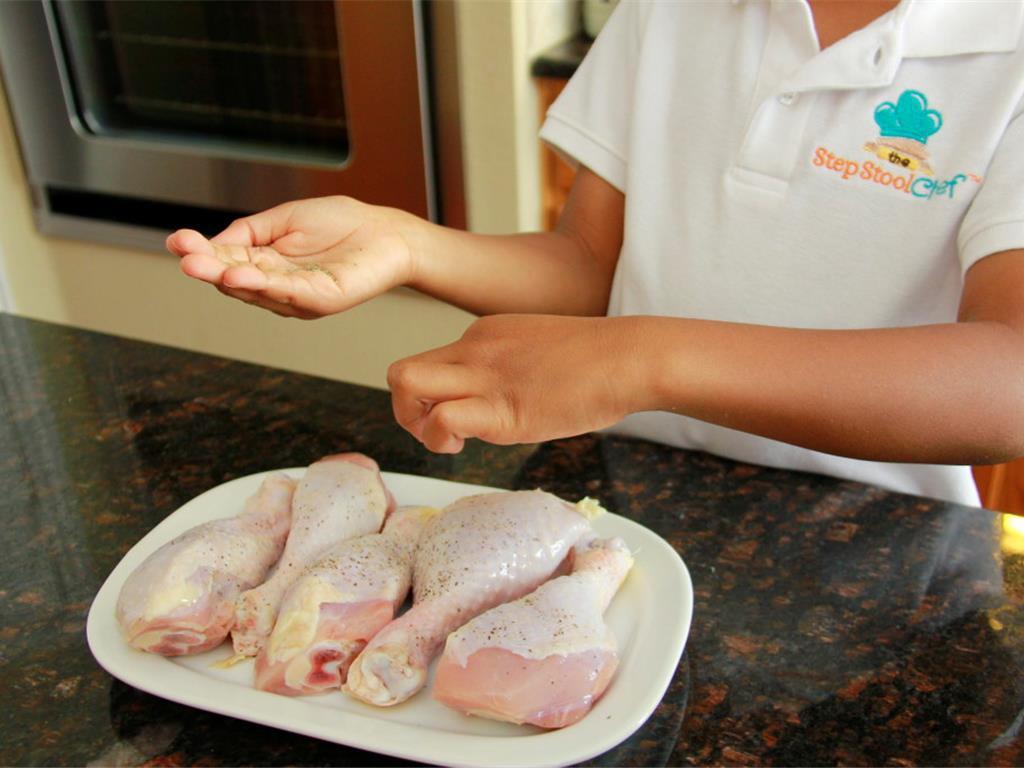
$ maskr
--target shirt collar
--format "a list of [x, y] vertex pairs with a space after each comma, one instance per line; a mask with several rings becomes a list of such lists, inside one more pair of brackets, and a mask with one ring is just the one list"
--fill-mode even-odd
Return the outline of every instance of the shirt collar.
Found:
[[[1020, 0], [902, 0], [894, 14], [902, 19], [903, 57], [932, 57], [972, 53], [1007, 52], [1017, 49], [1024, 26], [1024, 3]], [[733, 4], [741, 4], [751, 0], [732, 0]], [[793, 0], [770, 0], [774, 2], [793, 2]]]
[[902, 0], [909, 6], [902, 31], [902, 56], [907, 57], [932, 57], [976, 53], [1015, 51], [1019, 43], [1024, 22], [1024, 4], [1018, 0]]
[[[1020, 0], [902, 0], [894, 9], [810, 58], [787, 76], [781, 86], [782, 90], [795, 92], [828, 89], [849, 89], [885, 86], [893, 82], [903, 58], [949, 56], [968, 53], [1001, 52], [1016, 50], [1024, 25], [1024, 2]], [[770, 0], [790, 19], [795, 8], [792, 0]], [[805, 25], [811, 27], [810, 10], [805, 0], [799, 0], [806, 15]]]

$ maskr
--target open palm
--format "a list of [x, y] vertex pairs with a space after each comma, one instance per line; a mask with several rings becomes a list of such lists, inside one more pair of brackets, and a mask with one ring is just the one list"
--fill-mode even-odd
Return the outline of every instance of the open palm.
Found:
[[292, 202], [233, 222], [227, 229], [209, 240], [195, 230], [179, 230], [167, 238], [167, 249], [181, 258], [180, 267], [185, 274], [216, 286], [223, 293], [282, 315], [309, 319], [340, 312], [410, 280], [412, 269], [412, 252], [398, 222], [403, 214], [394, 210], [370, 206], [346, 197], [326, 197]]

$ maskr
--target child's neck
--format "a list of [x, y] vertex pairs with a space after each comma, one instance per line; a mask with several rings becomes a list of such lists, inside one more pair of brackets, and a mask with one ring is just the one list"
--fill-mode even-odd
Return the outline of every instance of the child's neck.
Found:
[[899, 0], [809, 0], [821, 50], [823, 50], [858, 29], [862, 28], [897, 5]]

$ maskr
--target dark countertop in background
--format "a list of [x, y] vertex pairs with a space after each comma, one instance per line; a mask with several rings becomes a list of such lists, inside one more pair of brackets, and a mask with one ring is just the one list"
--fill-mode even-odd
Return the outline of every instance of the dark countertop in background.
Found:
[[0, 315], [0, 476], [4, 550], [0, 565], [0, 687], [4, 702], [0, 731], [0, 765], [394, 765], [395, 760], [165, 702], [113, 679], [93, 661], [84, 638], [85, 619], [94, 594], [124, 553], [159, 521], [200, 492], [232, 478], [272, 468], [306, 464], [327, 453], [353, 449], [374, 456], [384, 469], [509, 488], [544, 488], [571, 499], [589, 495], [658, 532], [682, 554], [695, 584], [695, 612], [686, 652], [662, 705], [635, 735], [591, 765], [763, 764], [768, 765], [1021, 765], [1024, 742], [1017, 734], [1024, 719], [1024, 556], [1010, 552], [1022, 539], [1005, 533], [1003, 516], [817, 476], [754, 467], [634, 440], [589, 435], [532, 448], [472, 445], [459, 457], [429, 455], [394, 424], [386, 392]]
[[542, 51], [534, 60], [531, 65], [531, 76], [536, 77], [569, 78], [573, 75], [594, 41], [584, 35], [580, 35], [562, 42]]

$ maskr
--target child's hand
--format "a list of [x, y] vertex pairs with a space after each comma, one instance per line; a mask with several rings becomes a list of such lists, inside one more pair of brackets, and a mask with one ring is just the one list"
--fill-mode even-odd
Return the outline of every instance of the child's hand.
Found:
[[642, 367], [631, 353], [638, 343], [631, 318], [586, 318], [534, 315], [498, 315], [479, 319], [453, 344], [396, 362], [387, 373], [397, 421], [430, 449], [442, 453], [458, 453], [468, 437], [499, 444], [534, 442], [573, 435], [611, 425], [640, 407], [646, 388]]
[[167, 238], [167, 249], [181, 258], [180, 267], [185, 274], [216, 286], [221, 292], [285, 316], [309, 319], [340, 312], [412, 279], [413, 255], [403, 227], [410, 227], [417, 219], [399, 211], [367, 205], [352, 199], [338, 196], [291, 202], [236, 221], [225, 230], [209, 240], [193, 230], [179, 230]]

